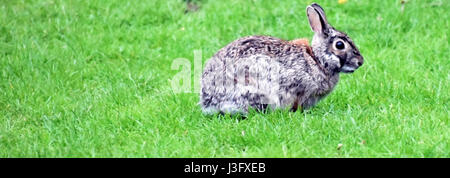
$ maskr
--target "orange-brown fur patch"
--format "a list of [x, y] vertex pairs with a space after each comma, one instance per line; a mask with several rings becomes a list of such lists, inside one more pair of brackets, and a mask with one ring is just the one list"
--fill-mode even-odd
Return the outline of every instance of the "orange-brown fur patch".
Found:
[[298, 45], [309, 46], [309, 42], [308, 39], [304, 38], [299, 38], [301, 39], [295, 39], [290, 41], [290, 43]]
[[307, 53], [311, 56], [314, 57], [314, 54], [313, 54], [311, 46], [310, 47], [309, 42], [307, 38], [301, 38], [299, 39], [295, 39], [290, 41], [291, 44], [302, 46], [305, 46], [306, 48]]

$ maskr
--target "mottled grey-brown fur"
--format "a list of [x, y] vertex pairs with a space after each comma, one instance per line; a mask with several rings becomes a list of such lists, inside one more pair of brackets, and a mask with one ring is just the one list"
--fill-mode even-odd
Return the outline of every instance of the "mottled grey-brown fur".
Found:
[[[339, 79], [339, 74], [344, 68], [346, 72], [352, 72], [362, 65], [363, 59], [358, 50], [348, 36], [334, 29], [327, 23], [323, 9], [315, 3], [307, 7], [307, 14], [315, 34], [312, 41], [312, 52], [308, 50], [308, 46], [294, 44], [290, 42], [273, 37], [265, 36], [250, 36], [239, 39], [229, 44], [220, 50], [206, 63], [201, 80], [200, 103], [204, 113], [247, 113], [249, 106], [258, 110], [284, 108], [289, 108], [295, 111], [299, 107], [306, 109], [314, 105], [333, 90]], [[336, 40], [342, 40], [348, 48], [341, 50], [332, 47]]]

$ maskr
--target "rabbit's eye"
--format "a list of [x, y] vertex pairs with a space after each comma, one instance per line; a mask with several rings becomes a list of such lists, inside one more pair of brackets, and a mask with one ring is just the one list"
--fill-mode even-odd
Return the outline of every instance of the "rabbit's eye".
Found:
[[336, 48], [341, 50], [345, 48], [345, 46], [343, 42], [341, 41], [337, 41], [339, 42], [336, 42], [335, 46]]

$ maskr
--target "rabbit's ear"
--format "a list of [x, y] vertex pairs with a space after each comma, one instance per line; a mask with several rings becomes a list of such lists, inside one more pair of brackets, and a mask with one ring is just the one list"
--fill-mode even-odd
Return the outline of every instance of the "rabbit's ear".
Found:
[[328, 27], [329, 27], [325, 14], [323, 10], [318, 4], [314, 3], [313, 4], [307, 7], [307, 14], [310, 24], [312, 31], [315, 31], [313, 32], [323, 34]]
[[329, 25], [327, 19], [326, 20], [326, 15], [322, 7], [316, 3], [314, 3], [309, 6], [313, 7], [318, 13], [319, 11], [319, 14], [326, 24]]

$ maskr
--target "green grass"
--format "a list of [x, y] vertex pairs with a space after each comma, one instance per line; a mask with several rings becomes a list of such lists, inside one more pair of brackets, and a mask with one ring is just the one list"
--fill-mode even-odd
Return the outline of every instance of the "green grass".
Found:
[[304, 10], [311, 1], [233, 0], [227, 1], [199, 0], [200, 10], [184, 14], [186, 6], [182, 0], [151, 0], [147, 1], [93, 0], [87, 1], [67, 0], [0, 0], [0, 157], [450, 157], [449, 92], [450, 69], [449, 48], [449, 0], [408, 0], [402, 12], [400, 1], [364, 1], [350, 0], [343, 5], [333, 1], [317, 1], [327, 12], [328, 19], [336, 28], [348, 33], [359, 47], [366, 63], [352, 75], [343, 75], [334, 92], [308, 112], [274, 111], [266, 114], [253, 112], [244, 120], [234, 117], [204, 116], [197, 104], [200, 97], [195, 93], [173, 94], [169, 82], [178, 71], [170, 68], [175, 58], [193, 59], [193, 50], [201, 50], [204, 62], [224, 45], [240, 37], [257, 34], [289, 39], [312, 36]]

